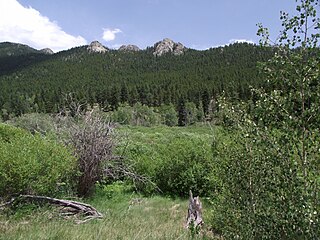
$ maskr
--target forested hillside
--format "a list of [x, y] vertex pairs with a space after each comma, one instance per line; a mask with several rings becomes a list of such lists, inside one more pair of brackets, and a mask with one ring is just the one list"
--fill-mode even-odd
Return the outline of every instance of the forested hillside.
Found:
[[[222, 47], [214, 48], [204, 51], [186, 49], [183, 55], [178, 56], [168, 53], [158, 57], [152, 54], [154, 47], [139, 51], [127, 51], [111, 50], [105, 53], [89, 53], [86, 46], [76, 48], [50, 55], [26, 48], [19, 54], [5, 54], [10, 48], [10, 43], [2, 43], [0, 49], [0, 65], [0, 107], [2, 118], [7, 119], [8, 117], [30, 112], [57, 112], [63, 104], [63, 95], [72, 92], [78, 101], [89, 103], [92, 105], [96, 103], [105, 111], [114, 110], [122, 103], [134, 104], [138, 102], [150, 106], [156, 106], [172, 104], [177, 107], [180, 101], [193, 102], [197, 107], [202, 106], [206, 114], [210, 100], [225, 91], [226, 95], [234, 98], [245, 99], [250, 98], [249, 89], [250, 85], [257, 87], [265, 84], [259, 74], [256, 66], [258, 61], [266, 61], [271, 55], [272, 49], [245, 43], [238, 43]], [[17, 46], [11, 43], [11, 52], [16, 52]]]

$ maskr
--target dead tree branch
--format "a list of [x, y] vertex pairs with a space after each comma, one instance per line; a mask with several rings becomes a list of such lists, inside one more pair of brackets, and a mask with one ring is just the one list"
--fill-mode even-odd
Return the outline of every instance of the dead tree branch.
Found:
[[80, 214], [85, 216], [85, 220], [78, 220], [77, 223], [83, 223], [93, 219], [98, 219], [103, 217], [104, 216], [93, 207], [91, 205], [75, 201], [69, 200], [60, 199], [43, 196], [31, 195], [19, 195], [18, 197], [14, 198], [13, 198], [9, 201], [5, 203], [0, 205], [0, 209], [11, 205], [17, 202], [29, 201], [46, 202], [50, 204], [51, 204], [63, 207], [64, 213], [69, 213], [73, 215], [78, 214]]

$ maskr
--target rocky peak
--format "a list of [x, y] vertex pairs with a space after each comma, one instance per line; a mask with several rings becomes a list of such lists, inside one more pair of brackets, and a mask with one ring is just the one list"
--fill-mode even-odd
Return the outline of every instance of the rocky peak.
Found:
[[154, 50], [153, 55], [156, 56], [160, 56], [166, 53], [171, 53], [175, 55], [179, 55], [183, 54], [185, 49], [184, 45], [179, 42], [177, 43], [172, 40], [168, 38], [166, 38], [161, 41], [156, 43], [154, 46]]
[[134, 45], [123, 45], [118, 49], [121, 51], [134, 51], [132, 52], [140, 51], [140, 48], [138, 46]]
[[39, 51], [45, 54], [50, 55], [54, 54], [54, 52], [49, 48], [46, 48], [42, 49]]
[[110, 50], [108, 49], [102, 45], [99, 41], [94, 41], [92, 42], [91, 42], [89, 46], [87, 48], [88, 52], [91, 53], [104, 53]]

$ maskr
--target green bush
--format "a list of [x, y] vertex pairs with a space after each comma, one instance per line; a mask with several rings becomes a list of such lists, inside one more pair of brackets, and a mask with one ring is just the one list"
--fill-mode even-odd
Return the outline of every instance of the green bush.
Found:
[[[212, 177], [211, 177], [213, 166], [212, 161], [211, 140], [209, 135], [199, 131], [208, 131], [209, 129], [204, 130], [201, 128], [191, 127], [187, 128], [169, 127], [156, 127], [152, 128], [134, 128], [128, 135], [131, 141], [122, 145], [127, 146], [125, 153], [127, 158], [133, 160], [135, 169], [139, 174], [150, 178], [163, 193], [176, 196], [188, 196], [189, 188], [197, 195], [209, 195], [213, 187]], [[140, 190], [151, 193], [155, 190], [155, 185], [140, 186]]]
[[170, 105], [162, 105], [156, 109], [159, 113], [161, 118], [161, 123], [168, 126], [177, 126], [178, 124], [178, 118], [177, 113], [173, 104], [168, 104]]
[[52, 117], [48, 114], [40, 113], [28, 113], [11, 119], [7, 122], [11, 125], [13, 125], [17, 127], [25, 129], [34, 134], [35, 133], [46, 134], [53, 131], [54, 129], [54, 121]]
[[100, 197], [104, 199], [111, 199], [122, 198], [125, 193], [129, 193], [132, 194], [133, 188], [133, 186], [125, 182], [119, 181], [115, 181], [115, 182], [108, 184], [103, 182], [95, 184], [95, 198], [98, 197]]
[[118, 107], [118, 109], [113, 112], [112, 111], [111, 117], [112, 121], [122, 124], [129, 125], [128, 124], [136, 126], [151, 126], [159, 124], [160, 120], [160, 116], [159, 114], [155, 112], [153, 107], [149, 107], [140, 103], [137, 103], [132, 107], [127, 104], [123, 104], [122, 106]]
[[127, 104], [124, 104], [120, 106], [119, 105], [118, 109], [112, 112], [111, 117], [112, 121], [117, 122], [121, 124], [127, 125], [131, 123], [132, 121], [133, 116], [132, 115], [133, 110], [132, 107]]
[[209, 194], [212, 188], [209, 175], [212, 170], [212, 157], [210, 147], [207, 142], [199, 138], [194, 137], [192, 138], [186, 138], [185, 137], [172, 140], [168, 146], [164, 146], [160, 149], [160, 153], [163, 158], [160, 165], [159, 165], [155, 172], [155, 181], [160, 189], [164, 192], [170, 194], [182, 196], [187, 196], [190, 189], [195, 193], [193, 194], [203, 196]]
[[56, 195], [63, 190], [60, 188], [63, 186], [64, 190], [71, 186], [69, 181], [71, 176], [75, 174], [76, 159], [72, 155], [71, 151], [59, 144], [44, 138], [37, 134], [33, 135], [21, 129], [0, 123], [0, 154], [1, 158], [0, 165], [0, 194], [3, 198], [18, 194]]

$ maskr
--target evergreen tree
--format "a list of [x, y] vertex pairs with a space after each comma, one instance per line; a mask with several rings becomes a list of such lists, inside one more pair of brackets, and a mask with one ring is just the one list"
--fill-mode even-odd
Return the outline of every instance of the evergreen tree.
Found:
[[187, 115], [185, 107], [185, 103], [183, 99], [180, 99], [178, 105], [178, 126], [186, 126], [187, 122]]

